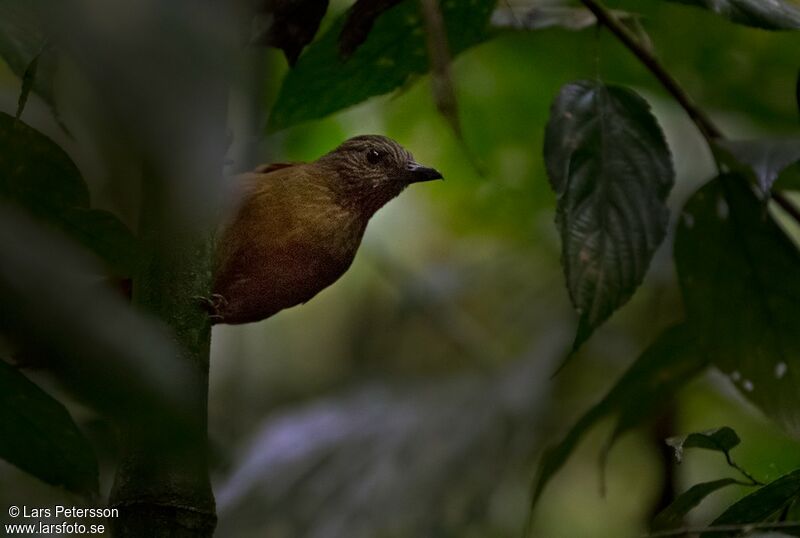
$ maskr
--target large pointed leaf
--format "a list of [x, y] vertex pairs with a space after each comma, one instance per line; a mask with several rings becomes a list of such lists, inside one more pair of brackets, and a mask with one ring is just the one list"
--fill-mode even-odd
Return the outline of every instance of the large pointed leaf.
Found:
[[[757, 523], [767, 521], [778, 514], [791, 502], [800, 498], [800, 470], [796, 470], [779, 478], [738, 501], [732, 505], [713, 521], [711, 526], [736, 525], [750, 523]], [[735, 532], [725, 533], [709, 532], [702, 535], [704, 537], [734, 536], [739, 534]]]
[[[310, 45], [292, 70], [287, 73], [270, 117], [270, 128], [280, 129], [306, 121], [320, 118], [361, 102], [370, 97], [387, 93], [405, 84], [411, 76], [425, 73], [428, 69], [425, 36], [419, 2], [407, 0], [381, 14], [376, 20], [366, 40], [346, 60], [340, 55], [339, 37], [348, 15], [343, 15], [315, 42]], [[442, 2], [441, 7], [446, 26], [450, 51], [453, 57], [468, 48], [486, 39], [488, 19], [495, 4], [494, 0], [476, 0], [472, 2]]]
[[103, 260], [114, 273], [121, 276], [131, 276], [138, 258], [137, 243], [131, 232], [113, 214], [89, 208], [89, 192], [77, 167], [66, 153], [51, 140], [36, 130], [6, 114], [0, 112], [0, 199], [21, 207], [36, 217], [65, 232]]
[[790, 0], [669, 0], [674, 2], [706, 8], [737, 23], [772, 30], [792, 30], [800, 29], [800, 6]]
[[98, 491], [98, 466], [92, 449], [62, 404], [51, 397], [14, 368], [0, 360], [0, 457], [49, 484], [61, 486], [80, 494], [92, 494]]
[[647, 348], [623, 375], [605, 397], [588, 411], [572, 428], [559, 444], [545, 452], [533, 485], [532, 508], [538, 500], [545, 486], [564, 464], [588, 430], [602, 418], [613, 413], [619, 413], [619, 419], [609, 444], [625, 431], [636, 426], [645, 418], [649, 416], [662, 405], [689, 380], [705, 368], [705, 360], [693, 352], [693, 336], [682, 326], [676, 326], [667, 330]]
[[591, 81], [570, 83], [562, 89], [552, 108], [545, 139], [544, 154], [551, 186], [558, 195], [558, 223], [562, 240], [562, 260], [570, 297], [581, 317], [574, 348], [578, 346], [619, 307], [627, 302], [643, 279], [653, 255], [665, 236], [668, 219], [666, 200], [674, 181], [671, 157], [662, 132], [647, 103], [632, 91]]
[[800, 139], [784, 139], [782, 140], [757, 140], [723, 141], [719, 143], [726, 150], [738, 161], [752, 170], [763, 193], [768, 194], [780, 174], [791, 165], [800, 161]]
[[675, 258], [687, 313], [687, 321], [702, 338], [698, 342], [704, 354], [734, 381], [742, 393], [796, 436], [800, 436], [800, 331], [800, 254], [791, 240], [775, 222], [742, 176], [727, 175], [715, 179], [696, 193], [685, 206], [676, 237]]
[[668, 529], [680, 526], [686, 514], [698, 505], [709, 495], [726, 486], [738, 483], [737, 479], [729, 478], [726, 478], [718, 480], [696, 484], [680, 495], [654, 518], [652, 525], [652, 530], [659, 530]]

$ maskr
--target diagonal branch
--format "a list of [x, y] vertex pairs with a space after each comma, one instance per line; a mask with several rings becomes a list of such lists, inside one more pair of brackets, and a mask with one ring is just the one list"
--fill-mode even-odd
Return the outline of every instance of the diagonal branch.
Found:
[[[705, 112], [697, 106], [691, 97], [680, 84], [661, 64], [654, 54], [641, 44], [635, 34], [625, 26], [615, 14], [600, 3], [595, 0], [581, 0], [582, 4], [594, 14], [600, 24], [608, 28], [615, 37], [636, 56], [639, 60], [657, 79], [669, 94], [676, 100], [689, 116], [709, 145], [713, 149], [717, 141], [726, 138], [722, 132]], [[779, 206], [796, 222], [800, 224], [800, 210], [783, 193], [775, 192], [771, 196]]]

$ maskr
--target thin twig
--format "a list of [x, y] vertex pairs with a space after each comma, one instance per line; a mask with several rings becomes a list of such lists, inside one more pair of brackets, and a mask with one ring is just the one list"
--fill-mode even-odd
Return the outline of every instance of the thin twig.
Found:
[[[717, 141], [725, 138], [723, 133], [703, 110], [698, 107], [679, 83], [661, 64], [654, 54], [641, 44], [635, 34], [631, 31], [607, 8], [595, 0], [581, 0], [584, 6], [594, 14], [599, 23], [607, 27], [629, 51], [631, 51], [683, 108], [697, 127], [713, 151]], [[778, 205], [800, 225], [800, 211], [782, 192], [773, 192], [772, 197]]]
[[651, 52], [641, 45], [637, 37], [609, 10], [594, 0], [581, 0], [584, 5], [594, 14], [599, 23], [607, 27], [651, 72], [684, 109], [710, 144], [719, 139], [724, 138], [722, 132], [705, 113], [702, 109], [697, 106], [689, 95], [663, 66]]
[[435, 0], [420, 0], [426, 35], [426, 41], [431, 73], [431, 84], [434, 101], [437, 108], [448, 123], [458, 139], [463, 139], [462, 134], [455, 91], [453, 83], [451, 68], [451, 57], [446, 28], [439, 3]]
[[752, 483], [747, 485], [759, 485], [763, 486], [765, 484], [755, 478], [744, 469], [734, 462], [731, 457], [729, 451], [725, 451], [725, 457], [727, 462], [729, 466], [737, 470], [741, 474], [748, 479]]

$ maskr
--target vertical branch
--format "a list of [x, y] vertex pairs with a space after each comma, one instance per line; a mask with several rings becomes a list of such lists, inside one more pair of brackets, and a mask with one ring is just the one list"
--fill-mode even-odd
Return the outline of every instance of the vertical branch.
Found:
[[[187, 382], [187, 389], [197, 396], [192, 417], [195, 422], [188, 427], [186, 437], [176, 437], [159, 424], [132, 425], [123, 433], [121, 465], [115, 480], [111, 503], [120, 507], [120, 516], [114, 534], [119, 537], [150, 536], [156, 530], [158, 536], [198, 537], [212, 535], [216, 520], [207, 464], [207, 402], [210, 337], [210, 325], [203, 312], [190, 301], [191, 296], [207, 294], [210, 284], [211, 243], [203, 237], [175, 237], [163, 242], [160, 237], [168, 227], [163, 225], [162, 212], [155, 210], [155, 218], [145, 218], [142, 227], [143, 236], [151, 254], [149, 261], [135, 283], [133, 296], [134, 304], [168, 322], [183, 352], [180, 358], [191, 363], [197, 376]], [[151, 210], [164, 199], [159, 190], [159, 179], [151, 177], [146, 182], [144, 207]], [[147, 417], [157, 422], [160, 417]]]
[[456, 97], [452, 79], [450, 64], [451, 58], [445, 25], [438, 0], [420, 0], [426, 33], [426, 40], [431, 72], [431, 82], [434, 101], [439, 111], [448, 122], [458, 138], [462, 138]]
[[147, 256], [134, 280], [133, 305], [155, 316], [167, 324], [180, 348], [178, 359], [187, 362], [192, 373], [184, 382], [184, 388], [192, 401], [190, 422], [177, 429], [162, 416], [144, 416], [132, 423], [121, 425], [120, 461], [110, 498], [110, 505], [119, 508], [119, 517], [111, 521], [115, 538], [163, 537], [168, 538], [211, 538], [216, 526], [215, 502], [210, 482], [208, 464], [208, 395], [211, 328], [208, 315], [198, 304], [197, 297], [208, 297], [211, 291], [214, 263], [214, 240], [223, 193], [223, 169], [226, 150], [228, 79], [215, 70], [220, 68], [207, 57], [207, 64], [193, 74], [196, 84], [185, 86], [180, 100], [165, 102], [164, 113], [173, 114], [160, 131], [157, 144], [143, 145], [142, 158], [146, 165], [142, 184], [143, 198], [140, 213], [140, 237]]
[[196, 396], [193, 406], [192, 423], [180, 437], [170, 430], [169, 425], [160, 423], [160, 417], [141, 417], [148, 422], [124, 425], [120, 443], [122, 450], [120, 467], [115, 478], [110, 504], [119, 508], [120, 517], [112, 521], [115, 537], [167, 536], [171, 538], [212, 537], [216, 523], [215, 506], [208, 473], [207, 442], [207, 401], [210, 341], [210, 325], [206, 314], [191, 300], [192, 296], [207, 296], [211, 281], [213, 246], [212, 235], [199, 229], [185, 234], [177, 230], [169, 215], [169, 183], [156, 173], [149, 173], [145, 179], [141, 232], [149, 257], [134, 284], [133, 300], [135, 305], [167, 322], [182, 350], [180, 359], [190, 362], [195, 377], [185, 383], [189, 393]]

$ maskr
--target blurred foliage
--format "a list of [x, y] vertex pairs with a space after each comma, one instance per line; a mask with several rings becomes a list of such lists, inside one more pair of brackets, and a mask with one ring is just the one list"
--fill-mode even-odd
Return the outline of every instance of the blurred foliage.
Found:
[[614, 442], [624, 433], [657, 413], [686, 382], [701, 371], [705, 365], [694, 353], [690, 332], [686, 327], [678, 326], [668, 330], [642, 354], [639, 358], [622, 376], [604, 398], [579, 419], [561, 442], [543, 454], [538, 475], [534, 483], [532, 505], [536, 505], [546, 485], [564, 464], [588, 430], [601, 419], [615, 412], [618, 416], [614, 428], [603, 449], [603, 462]]
[[48, 483], [66, 488], [79, 494], [92, 495], [98, 492], [98, 466], [91, 446], [75, 424], [64, 406], [26, 378], [12, 366], [0, 361], [0, 431], [4, 440], [0, 447], [0, 454], [4, 459]]
[[23, 207], [38, 218], [65, 232], [99, 257], [106, 265], [114, 276], [130, 276], [134, 273], [139, 254], [136, 240], [128, 229], [110, 212], [90, 208], [89, 192], [78, 169], [67, 154], [53, 142], [21, 121], [0, 112], [0, 146], [3, 150], [0, 156], [0, 196], [4, 200]]
[[[536, 8], [578, 8], [565, 2], [502, 5], [505, 24], [490, 16], [493, 2], [442, 2], [463, 139], [455, 138], [430, 95], [422, 27], [416, 2], [408, 0], [382, 14], [349, 59], [341, 58], [342, 3], [333, 2], [317, 36], [290, 70], [280, 55], [267, 51], [242, 68], [260, 72], [232, 79], [230, 117], [236, 170], [262, 161], [313, 160], [350, 135], [376, 131], [394, 137], [444, 174], [447, 182], [412, 190], [377, 215], [351, 272], [309, 304], [255, 326], [215, 329], [210, 416], [225, 535], [238, 536], [408, 536], [516, 536], [524, 516], [531, 455], [541, 454], [531, 528], [536, 536], [639, 536], [657, 512], [665, 514], [655, 527], [769, 521], [796, 498], [797, 443], [752, 413], [746, 397], [796, 436], [797, 270], [796, 229], [746, 186], [748, 179], [776, 192], [797, 187], [796, 142], [773, 142], [797, 131], [797, 33], [751, 29], [797, 27], [793, 2], [620, 0], [608, 3], [733, 140], [728, 146], [735, 159], [720, 163], [738, 175], [722, 175], [697, 191], [715, 173], [712, 153], [651, 74], [604, 29], [565, 32], [561, 24], [517, 24]], [[101, 490], [107, 488], [119, 447], [88, 432], [98, 413], [149, 419], [185, 404], [184, 373], [172, 337], [88, 274], [132, 274], [138, 267], [138, 242], [114, 214], [148, 215], [118, 172], [143, 154], [152, 156], [175, 204], [166, 211], [182, 226], [206, 221], [225, 191], [211, 176], [217, 159], [219, 110], [208, 108], [219, 79], [205, 80], [206, 68], [222, 77], [234, 71], [219, 31], [227, 26], [213, 17], [182, 17], [180, 2], [160, 13], [153, 35], [109, 31], [120, 12], [93, 18], [75, 4], [46, 13], [56, 38], [51, 44], [19, 1], [0, 4], [0, 54], [10, 67], [0, 75], [0, 185], [5, 202], [0, 277], [4, 328], [59, 366], [55, 391], [100, 454]], [[573, 228], [552, 221], [573, 183], [551, 191], [545, 178], [544, 140], [551, 104], [565, 84], [596, 77], [627, 95], [604, 113], [638, 118], [627, 133], [597, 133], [583, 158], [611, 177], [661, 176], [627, 153], [661, 129], [674, 158], [675, 189], [658, 193], [658, 209], [678, 217], [676, 255], [681, 289], [672, 268], [673, 227], [663, 217], [648, 248], [631, 247], [637, 271], [627, 291], [591, 327], [602, 324], [558, 377], [549, 379], [556, 362], [566, 354], [579, 317], [570, 311], [558, 261], [561, 239], [572, 239]], [[697, 452], [676, 470], [683, 493], [668, 504], [671, 462], [657, 458], [666, 436], [715, 428], [729, 423], [743, 440], [736, 461], [768, 484], [752, 493], [721, 476], [727, 465]], [[81, 435], [51, 398], [9, 368], [12, 390], [29, 390], [48, 412], [28, 409], [57, 432]], [[59, 54], [60, 70], [40, 56], [23, 122], [12, 119], [25, 70], [40, 53]], [[22, 476], [0, 468], [3, 502], [22, 504], [9, 491], [47, 499]], [[75, 476], [41, 471], [18, 450], [6, 458], [51, 483], [70, 484]], [[75, 140], [65, 138], [49, 108], [57, 101]], [[129, 21], [149, 20], [151, 4], [143, 3], [124, 13]], [[94, 405], [89, 412], [62, 395], [65, 385]], [[689, 382], [711, 362], [728, 374]], [[235, 491], [244, 483], [263, 503], [255, 507]], [[89, 251], [105, 262], [102, 270], [78, 260]], [[590, 486], [598, 477], [607, 482], [607, 501]], [[655, 418], [674, 417], [668, 431], [653, 430]], [[597, 477], [597, 446], [609, 476]], [[265, 506], [289, 520], [264, 519]], [[579, 29], [594, 25], [581, 8], [581, 16]], [[632, 239], [626, 226], [614, 243]], [[145, 393], [148, 406], [130, 408]], [[568, 433], [554, 450], [542, 448]]]

